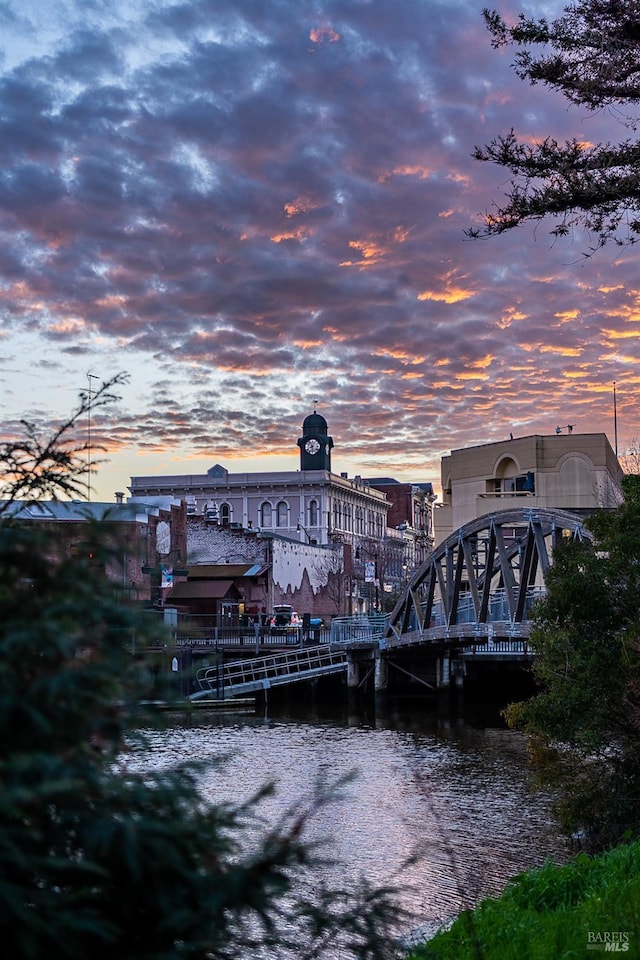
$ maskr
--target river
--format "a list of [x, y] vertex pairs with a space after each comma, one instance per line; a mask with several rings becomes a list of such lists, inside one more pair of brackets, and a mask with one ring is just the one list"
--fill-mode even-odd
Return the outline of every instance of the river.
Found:
[[318, 811], [311, 824], [308, 838], [325, 840], [337, 865], [327, 869], [342, 883], [363, 875], [373, 883], [403, 885], [402, 903], [413, 915], [401, 933], [407, 936], [431, 929], [486, 896], [499, 892], [510, 877], [547, 859], [566, 860], [568, 850], [551, 821], [549, 797], [533, 791], [523, 736], [496, 726], [479, 727], [407, 705], [374, 717], [366, 713], [311, 713], [287, 708], [261, 715], [226, 712], [198, 712], [192, 716], [172, 715], [165, 730], [148, 732], [150, 753], [141, 761], [160, 767], [185, 760], [221, 760], [203, 776], [202, 791], [212, 802], [245, 800], [269, 780], [276, 784], [276, 793], [263, 800], [260, 810], [267, 821], [275, 821], [285, 809], [306, 803], [316, 787], [355, 773], [342, 800]]

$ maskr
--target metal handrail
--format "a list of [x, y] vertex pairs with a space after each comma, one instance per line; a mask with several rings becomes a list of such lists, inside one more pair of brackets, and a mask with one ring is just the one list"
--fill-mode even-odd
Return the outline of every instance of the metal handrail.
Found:
[[196, 678], [201, 690], [211, 690], [220, 694], [233, 688], [251, 684], [262, 684], [269, 685], [274, 681], [314, 672], [331, 667], [342, 668], [346, 662], [346, 651], [333, 649], [328, 645], [280, 652], [255, 658], [234, 661], [220, 665], [203, 668], [197, 672]]

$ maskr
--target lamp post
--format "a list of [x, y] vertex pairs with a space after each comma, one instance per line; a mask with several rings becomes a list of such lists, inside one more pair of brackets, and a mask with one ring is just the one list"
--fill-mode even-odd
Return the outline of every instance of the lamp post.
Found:
[[312, 537], [306, 527], [301, 523], [299, 521], [296, 528], [297, 532], [303, 531], [307, 538], [307, 542], [310, 544], [317, 545], [317, 539]]
[[[364, 565], [363, 578], [364, 582], [373, 586], [369, 591], [369, 602], [375, 612], [380, 612], [380, 585], [378, 573], [378, 554], [376, 550], [371, 551], [366, 549], [363, 545], [359, 545], [356, 549], [355, 556], [357, 560], [362, 559], [363, 554], [371, 559], [363, 561]], [[373, 594], [373, 602], [371, 598]]]

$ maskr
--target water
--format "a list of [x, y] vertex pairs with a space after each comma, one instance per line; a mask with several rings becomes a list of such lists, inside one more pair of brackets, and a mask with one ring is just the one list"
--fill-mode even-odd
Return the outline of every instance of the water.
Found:
[[286, 714], [263, 716], [203, 713], [190, 717], [172, 716], [167, 729], [149, 733], [151, 752], [137, 761], [159, 767], [186, 760], [225, 760], [203, 775], [202, 792], [213, 802], [246, 800], [267, 782], [274, 781], [277, 791], [262, 802], [260, 811], [272, 823], [287, 809], [302, 807], [313, 795], [316, 785], [326, 786], [355, 771], [356, 779], [347, 786], [344, 799], [318, 811], [309, 826], [308, 839], [324, 841], [336, 864], [327, 868], [329, 879], [342, 883], [364, 876], [374, 884], [403, 885], [401, 900], [413, 916], [400, 933], [410, 936], [418, 930], [427, 932], [482, 898], [500, 892], [508, 878], [547, 859], [565, 860], [568, 852], [549, 816], [550, 798], [532, 790], [523, 736], [510, 730], [493, 728], [477, 729], [457, 720], [443, 721], [432, 715], [398, 712], [376, 721], [364, 716], [303, 717]]

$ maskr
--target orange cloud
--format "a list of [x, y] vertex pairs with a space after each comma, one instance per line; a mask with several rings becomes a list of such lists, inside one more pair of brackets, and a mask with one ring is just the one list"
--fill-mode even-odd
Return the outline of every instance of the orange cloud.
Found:
[[423, 301], [427, 300], [452, 304], [466, 300], [475, 296], [475, 292], [461, 287], [447, 286], [444, 290], [440, 291], [429, 290], [420, 292], [417, 297], [418, 301]]
[[412, 365], [418, 365], [424, 362], [426, 358], [424, 355], [415, 355], [399, 349], [390, 348], [388, 349], [375, 352], [374, 356], [389, 356], [405, 364]]
[[53, 333], [65, 335], [78, 333], [87, 330], [87, 323], [82, 318], [65, 318], [59, 320], [55, 323], [53, 323], [48, 326], [48, 330]]
[[455, 303], [469, 299], [475, 296], [475, 291], [463, 288], [462, 283], [465, 279], [464, 275], [458, 278], [454, 269], [437, 278], [442, 283], [442, 289], [428, 289], [419, 293], [417, 297], [418, 301], [423, 301], [427, 300], [439, 302], [451, 303]]
[[473, 361], [470, 365], [471, 368], [485, 368], [491, 365], [494, 359], [492, 355], [488, 354], [483, 357]]
[[304, 213], [317, 208], [319, 204], [311, 198], [306, 196], [301, 196], [292, 201], [285, 204], [284, 209], [286, 216], [289, 217]]
[[420, 165], [414, 164], [412, 165], [402, 165], [394, 168], [379, 175], [378, 182], [384, 182], [395, 176], [417, 177], [419, 179], [427, 179], [434, 171], [427, 167]]
[[569, 357], [574, 356], [580, 356], [583, 352], [582, 348], [561, 346], [543, 345], [539, 348], [541, 353], [547, 353], [556, 354]]
[[362, 259], [358, 261], [347, 260], [340, 263], [340, 266], [371, 266], [378, 262], [389, 252], [389, 248], [374, 240], [365, 240], [361, 241], [349, 241], [350, 248], [360, 251], [362, 255]]
[[609, 329], [604, 331], [603, 332], [605, 337], [612, 340], [637, 339], [640, 334], [637, 329], [625, 329], [617, 330]]
[[312, 42], [315, 43], [336, 42], [341, 39], [340, 34], [338, 33], [332, 28], [328, 26], [321, 27], [315, 27], [311, 29], [309, 35]]
[[280, 243], [287, 240], [296, 240], [301, 242], [307, 239], [313, 232], [308, 227], [302, 226], [294, 231], [289, 231], [273, 235], [270, 238], [273, 243]]

